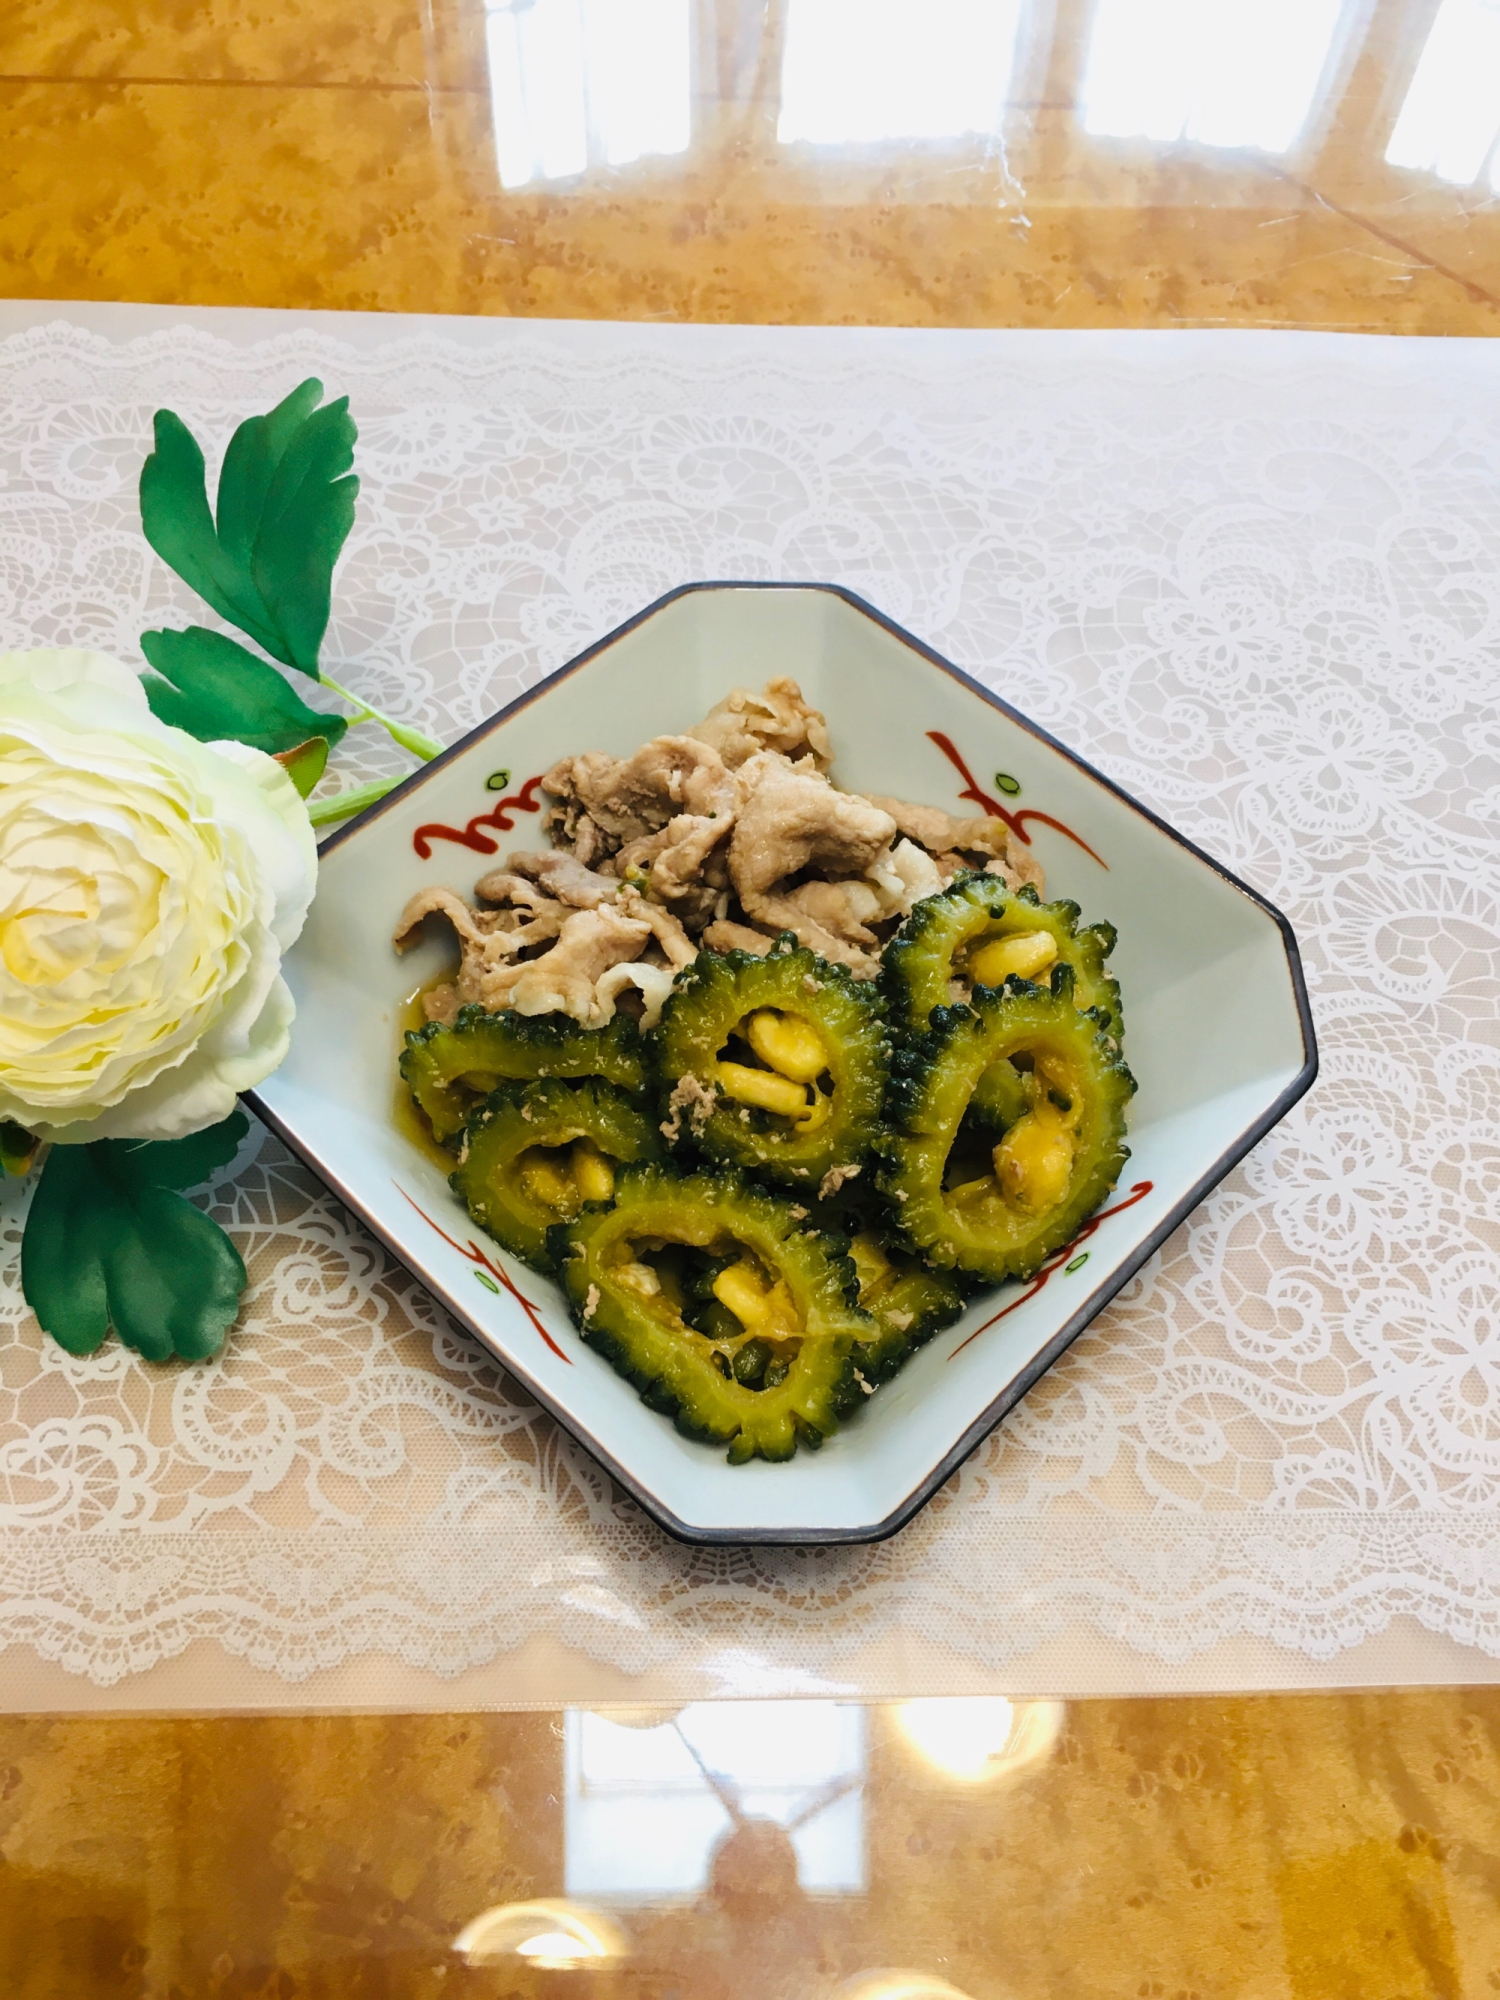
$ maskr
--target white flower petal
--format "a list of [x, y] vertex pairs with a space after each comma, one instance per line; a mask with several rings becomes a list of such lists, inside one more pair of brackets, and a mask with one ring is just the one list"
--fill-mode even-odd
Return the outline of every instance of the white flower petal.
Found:
[[149, 711], [145, 690], [138, 672], [107, 655], [78, 648], [39, 648], [0, 654], [0, 704], [14, 689], [24, 689], [37, 695], [52, 696], [71, 692], [105, 694], [137, 710]]
[[[287, 838], [272, 851], [262, 848], [261, 860], [276, 897], [275, 933], [283, 950], [288, 949], [300, 933], [316, 886], [317, 854], [316, 838], [305, 804], [284, 767], [265, 753], [235, 741], [219, 741], [205, 747], [238, 765], [255, 784], [264, 803], [269, 804], [283, 824]], [[253, 818], [258, 828], [263, 825], [264, 814], [257, 811]]]
[[131, 670], [97, 654], [0, 655], [0, 1114], [51, 1138], [179, 1136], [225, 1116], [237, 1093], [262, 1080], [285, 1054], [292, 1007], [280, 973], [281, 952], [300, 931], [316, 882], [316, 846], [305, 808], [282, 766], [237, 744], [207, 745], [156, 721]]

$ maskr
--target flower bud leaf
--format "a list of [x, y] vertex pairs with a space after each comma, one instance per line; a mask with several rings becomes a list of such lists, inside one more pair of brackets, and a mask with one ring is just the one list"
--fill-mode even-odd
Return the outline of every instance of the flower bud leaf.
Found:
[[196, 1184], [232, 1157], [248, 1123], [237, 1111], [210, 1130], [171, 1142], [96, 1141], [79, 1145], [56, 1145], [49, 1151], [26, 1222], [21, 1259], [23, 1292], [44, 1329], [69, 1352], [81, 1356], [97, 1351], [112, 1324], [124, 1342], [151, 1360], [202, 1359], [217, 1352], [237, 1314], [247, 1275], [240, 1255], [218, 1224], [173, 1189]]
[[217, 496], [217, 523], [208, 506], [203, 452], [179, 417], [166, 409], [155, 414], [156, 447], [141, 469], [140, 498], [143, 529], [153, 549], [220, 614], [249, 635], [272, 657], [317, 679], [319, 651], [328, 621], [333, 570], [352, 524], [358, 480], [350, 474], [357, 432], [345, 398], [318, 409], [323, 384], [309, 378], [266, 415], [248, 419], [236, 431], [225, 454]]
[[363, 811], [393, 790], [402, 781], [397, 778], [385, 778], [347, 789], [312, 802], [309, 807], [309, 819], [315, 829], [336, 824]]
[[281, 673], [227, 636], [197, 625], [182, 631], [159, 630], [142, 633], [142, 650], [156, 673], [142, 676], [149, 703], [158, 719], [208, 743], [231, 738], [274, 756], [321, 736], [329, 748], [340, 741], [348, 727], [347, 719], [308, 707]]
[[40, 1143], [34, 1135], [12, 1120], [0, 1120], [0, 1171], [15, 1177], [23, 1177], [28, 1174], [34, 1162]]
[[304, 743], [277, 754], [276, 759], [288, 773], [300, 797], [307, 799], [323, 775], [328, 763], [329, 747], [327, 739], [321, 736], [314, 736]]

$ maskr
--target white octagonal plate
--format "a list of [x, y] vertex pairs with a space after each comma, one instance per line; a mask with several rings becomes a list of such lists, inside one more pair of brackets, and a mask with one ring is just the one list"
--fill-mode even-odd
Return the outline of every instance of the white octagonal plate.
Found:
[[[832, 586], [700, 584], [665, 597], [486, 723], [326, 843], [312, 916], [286, 967], [299, 1010], [289, 1058], [251, 1102], [446, 1306], [672, 1534], [696, 1541], [794, 1543], [874, 1540], [902, 1526], [1214, 1185], [1311, 1084], [1317, 1067], [1314, 1039], [1294, 938], [1280, 913], [1032, 724], [851, 594]], [[409, 894], [436, 880], [467, 896], [491, 853], [540, 844], [537, 779], [561, 755], [593, 748], [628, 756], [649, 736], [688, 727], [729, 690], [790, 673], [829, 719], [840, 785], [948, 808], [1004, 812], [1045, 864], [1047, 893], [1116, 923], [1128, 1062], [1140, 1082], [1128, 1135], [1133, 1157], [1106, 1206], [1033, 1282], [988, 1293], [927, 1346], [818, 1453], [731, 1468], [719, 1449], [686, 1440], [579, 1338], [555, 1286], [509, 1259], [470, 1222], [439, 1169], [396, 1126], [394, 1110], [401, 999], [440, 965], [436, 941], [398, 959], [389, 934]]]

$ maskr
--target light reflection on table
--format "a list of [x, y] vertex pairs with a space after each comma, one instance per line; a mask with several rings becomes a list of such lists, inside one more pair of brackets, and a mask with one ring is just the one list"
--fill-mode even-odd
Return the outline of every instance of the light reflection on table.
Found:
[[179, 0], [13, 0], [0, 19], [0, 97], [12, 198], [0, 221], [0, 284], [15, 295], [647, 318], [985, 325], [1300, 325], [1436, 332], [1493, 332], [1500, 324], [1500, 19], [1492, 0], [443, 0], [269, 0], [250, 18], [230, 0], [198, 0], [186, 26]]
[[14, 2000], [428, 2000], [466, 1994], [543, 2000], [828, 2000], [1367, 2000], [1487, 1994], [1500, 1967], [1493, 1856], [1500, 1851], [1500, 1692], [1026, 1703], [993, 1698], [856, 1707], [846, 1702], [695, 1703], [686, 1708], [381, 1717], [0, 1719], [0, 1978]]
[[[589, 169], [683, 156], [708, 133], [695, 129], [695, 54], [731, 29], [753, 93], [765, 98], [778, 147], [901, 149], [918, 142], [966, 142], [981, 150], [1000, 133], [1010, 110], [1042, 109], [1026, 94], [1070, 24], [1077, 44], [1076, 132], [1104, 162], [1111, 139], [1258, 153], [1267, 161], [1314, 158], [1376, 28], [1375, 10], [1361, 0], [1101, 0], [1081, 28], [1041, 0], [897, 0], [785, 0], [784, 8], [699, 9], [688, 0], [488, 0], [485, 19], [499, 181], [506, 188], [577, 182]], [[1391, 66], [1385, 163], [1469, 188], [1500, 186], [1500, 15], [1484, 0], [1444, 0], [1425, 25], [1413, 17], [1403, 62]]]

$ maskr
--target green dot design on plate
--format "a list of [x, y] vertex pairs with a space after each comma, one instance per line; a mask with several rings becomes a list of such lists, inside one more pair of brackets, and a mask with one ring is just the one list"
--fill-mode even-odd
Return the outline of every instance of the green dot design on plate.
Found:
[[486, 780], [485, 787], [487, 791], [496, 792], [503, 792], [510, 783], [511, 775], [509, 769], [501, 769], [491, 773]]
[[474, 1275], [479, 1283], [486, 1289], [492, 1293], [499, 1295], [500, 1287], [485, 1271], [475, 1270]]
[[1073, 1274], [1087, 1264], [1091, 1253], [1085, 1252], [1076, 1257], [1065, 1266], [1065, 1274]]
[[996, 772], [994, 781], [997, 788], [1000, 792], [1008, 796], [1018, 796], [1022, 788], [1020, 782], [1010, 774], [1003, 772]]

